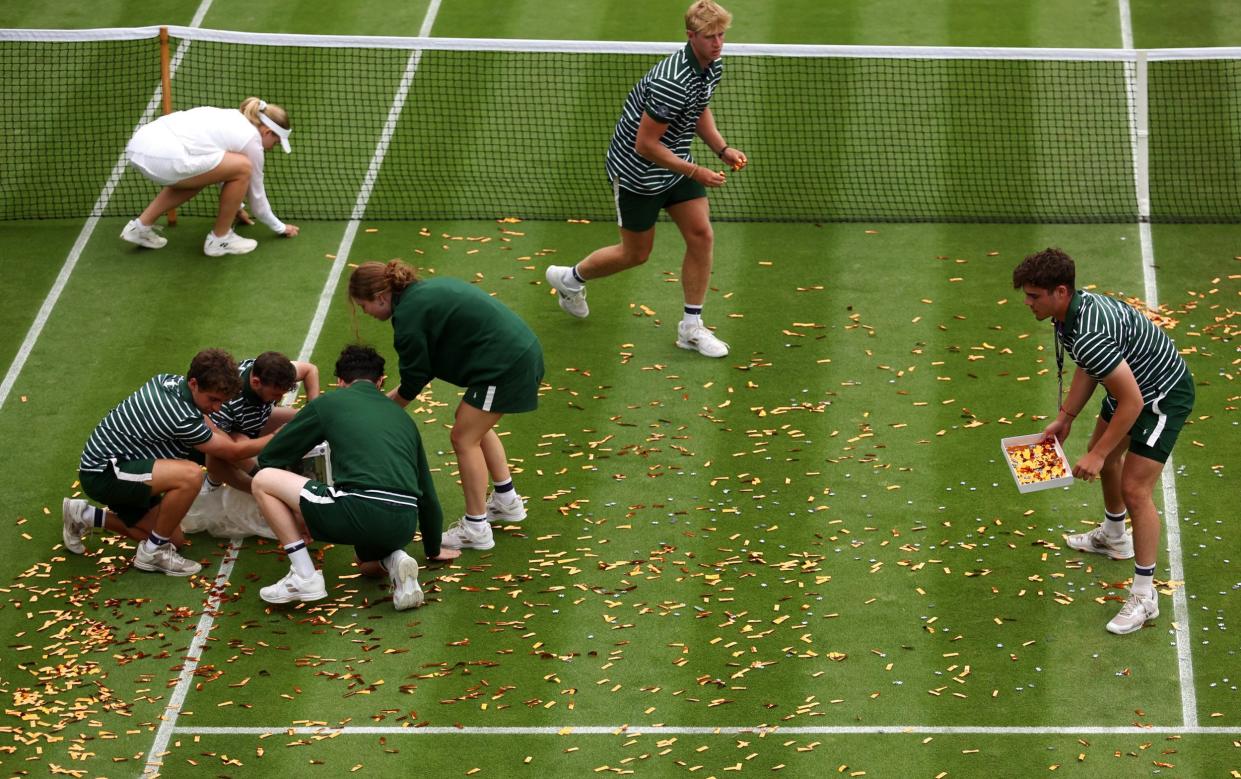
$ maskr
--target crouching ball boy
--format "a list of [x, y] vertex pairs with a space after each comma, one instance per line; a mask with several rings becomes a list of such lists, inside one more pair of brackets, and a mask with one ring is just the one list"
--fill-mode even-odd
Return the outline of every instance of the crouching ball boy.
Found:
[[[419, 529], [427, 560], [450, 560], [460, 552], [441, 550], [442, 514], [417, 426], [402, 408], [391, 402], [381, 390], [385, 359], [370, 347], [352, 345], [344, 348], [334, 368], [339, 389], [312, 400], [285, 425], [259, 454], [259, 470], [250, 486], [261, 512], [289, 556], [290, 570], [281, 580], [260, 590], [260, 596], [269, 603], [318, 600], [327, 596], [322, 572], [315, 569], [307, 547], [308, 540], [353, 545], [360, 572], [371, 577], [389, 576], [396, 610], [420, 607], [425, 598], [418, 580], [419, 565], [403, 550]], [[329, 443], [334, 486], [290, 472], [310, 449], [324, 440]]]

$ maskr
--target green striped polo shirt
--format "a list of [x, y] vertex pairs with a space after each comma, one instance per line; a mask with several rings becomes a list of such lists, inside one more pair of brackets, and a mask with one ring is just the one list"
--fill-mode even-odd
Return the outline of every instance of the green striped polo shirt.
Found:
[[1139, 386], [1145, 404], [1162, 396], [1177, 383], [1188, 370], [1174, 343], [1167, 334], [1139, 311], [1124, 302], [1107, 296], [1078, 290], [1071, 299], [1064, 323], [1057, 328], [1057, 336], [1076, 364], [1096, 381], [1101, 382], [1124, 360], [1129, 366]]
[[130, 461], [168, 459], [189, 459], [193, 448], [210, 440], [214, 432], [204, 422], [203, 413], [195, 404], [185, 376], [170, 374], [161, 374], [154, 377], [108, 413], [91, 434], [82, 453], [79, 469], [83, 471], [100, 472], [107, 470], [110, 461], [126, 462]]
[[237, 395], [224, 403], [219, 410], [210, 415], [212, 420], [222, 431], [230, 433], [239, 432], [251, 438], [257, 438], [271, 415], [275, 403], [263, 401], [250, 385], [250, 377], [255, 359], [249, 359], [240, 363], [239, 372], [243, 388]]
[[431, 380], [437, 378], [462, 387], [495, 384], [504, 377], [516, 360], [538, 342], [536, 336], [517, 315], [478, 287], [454, 278], [437, 278], [415, 282], [394, 298], [391, 321], [394, 329], [394, 345], [399, 358], [400, 396], [408, 401], [414, 399]]
[[702, 68], [687, 42], [686, 46], [657, 63], [631, 90], [625, 102], [607, 153], [606, 168], [609, 178], [628, 190], [639, 194], [654, 195], [672, 187], [683, 176], [646, 160], [634, 150], [638, 128], [643, 113], [668, 126], [660, 142], [683, 160], [692, 161], [690, 149], [698, 120], [706, 108], [722, 76], [723, 60], [717, 60]]

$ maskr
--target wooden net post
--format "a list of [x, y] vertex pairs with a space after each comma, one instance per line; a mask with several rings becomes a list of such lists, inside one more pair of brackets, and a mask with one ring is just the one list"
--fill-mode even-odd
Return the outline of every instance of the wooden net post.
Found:
[[[170, 114], [172, 110], [171, 81], [170, 64], [171, 60], [170, 53], [168, 28], [163, 25], [160, 29], [160, 49], [162, 92], [162, 111], [164, 115]], [[176, 225], [177, 219], [176, 209], [172, 209], [167, 214], [167, 221], [169, 225]]]

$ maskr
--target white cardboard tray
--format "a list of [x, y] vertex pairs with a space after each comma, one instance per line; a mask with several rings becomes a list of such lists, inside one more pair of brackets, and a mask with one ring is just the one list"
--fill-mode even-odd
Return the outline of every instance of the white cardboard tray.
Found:
[[1003, 459], [1007, 463], [1014, 482], [1021, 493], [1026, 493], [1070, 485], [1073, 483], [1072, 468], [1058, 440], [1054, 440], [1055, 450], [1065, 470], [1065, 476], [1049, 480], [1024, 484], [1019, 481], [1017, 472], [1008, 456], [1008, 448], [1014, 446], [1029, 446], [1040, 442], [1044, 438], [1040, 432], [1032, 434], [1003, 438], [1000, 443]]

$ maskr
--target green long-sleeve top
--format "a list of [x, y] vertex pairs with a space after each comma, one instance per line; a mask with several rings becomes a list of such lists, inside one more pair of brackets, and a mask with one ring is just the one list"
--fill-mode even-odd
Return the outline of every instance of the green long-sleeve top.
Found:
[[454, 278], [438, 278], [415, 282], [394, 299], [392, 320], [395, 347], [399, 360], [400, 385], [397, 392], [406, 400], [414, 399], [432, 379], [437, 378], [461, 387], [494, 384], [503, 376], [514, 362], [537, 342], [536, 336], [516, 314], [477, 287]]
[[259, 466], [293, 469], [310, 449], [324, 441], [329, 444], [334, 487], [343, 491], [354, 489], [375, 489], [399, 492], [414, 496], [418, 502], [419, 525], [426, 554], [429, 558], [439, 555], [443, 518], [429, 466], [416, 424], [400, 406], [393, 402], [370, 381], [358, 380], [344, 388], [326, 393], [311, 401], [280, 429], [258, 456]]

